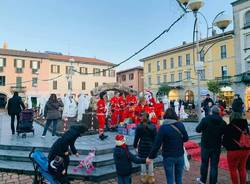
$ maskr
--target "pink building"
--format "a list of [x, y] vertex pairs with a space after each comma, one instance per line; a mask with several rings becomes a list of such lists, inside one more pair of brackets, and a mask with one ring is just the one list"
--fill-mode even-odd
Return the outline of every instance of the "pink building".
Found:
[[138, 92], [142, 92], [144, 89], [143, 71], [143, 67], [137, 66], [139, 67], [136, 67], [121, 71], [117, 72], [117, 82], [120, 83], [125, 86], [130, 87], [138, 91]]

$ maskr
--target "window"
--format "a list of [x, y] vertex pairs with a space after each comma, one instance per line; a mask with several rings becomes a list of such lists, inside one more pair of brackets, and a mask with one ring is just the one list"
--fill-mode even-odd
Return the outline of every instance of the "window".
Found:
[[161, 79], [160, 76], [157, 76], [157, 84], [159, 85], [161, 83]]
[[16, 77], [16, 87], [21, 87], [22, 85], [22, 77]]
[[0, 86], [5, 86], [5, 76], [0, 76]]
[[122, 75], [122, 81], [126, 81], [126, 75]]
[[167, 75], [163, 75], [163, 82], [166, 83], [167, 81]]
[[204, 50], [201, 50], [200, 53], [200, 61], [204, 62], [205, 58], [205, 55]]
[[0, 72], [3, 72], [3, 69], [6, 65], [6, 58], [0, 58]]
[[130, 74], [129, 75], [129, 80], [133, 80], [134, 78], [134, 74], [132, 73]]
[[152, 85], [151, 77], [149, 75], [148, 80], [148, 85]]
[[249, 27], [250, 25], [250, 11], [247, 11], [245, 15], [245, 27]]
[[182, 67], [182, 56], [178, 56], [178, 67]]
[[87, 74], [88, 72], [88, 71], [87, 67], [80, 67], [80, 74]]
[[175, 81], [174, 76], [174, 74], [171, 74], [171, 82], [174, 82]]
[[40, 61], [31, 60], [30, 63], [30, 67], [32, 70], [32, 74], [37, 74], [39, 69], [40, 69]]
[[182, 81], [182, 72], [180, 72], [178, 73], [179, 81]]
[[186, 73], [186, 79], [189, 80], [191, 79], [191, 72], [189, 71], [184, 72]]
[[14, 66], [16, 69], [16, 73], [22, 73], [23, 71], [24, 66], [25, 68], [25, 60], [17, 59], [15, 59], [14, 62]]
[[68, 90], [72, 90], [73, 89], [72, 86], [72, 81], [68, 81]]
[[100, 76], [100, 69], [97, 68], [93, 68], [93, 72], [94, 76]]
[[174, 67], [174, 58], [171, 58], [170, 61], [170, 68], [173, 69]]
[[157, 61], [157, 71], [160, 71], [160, 61]]
[[227, 48], [226, 50], [226, 45], [222, 45], [224, 46], [221, 46], [221, 59], [223, 59], [227, 58], [227, 50], [226, 52]]
[[151, 64], [152, 63], [148, 64], [148, 71], [150, 74], [151, 70]]
[[95, 87], [98, 87], [98, 82], [95, 82]]
[[186, 65], [189, 66], [190, 64], [190, 54], [186, 54]]
[[32, 87], [37, 87], [38, 82], [38, 78], [32, 78]]
[[58, 65], [51, 65], [51, 73], [60, 73], [60, 66]]
[[227, 66], [223, 66], [222, 65], [221, 70], [222, 77], [226, 77], [227, 75], [228, 69], [227, 71]]
[[82, 82], [82, 90], [86, 90], [86, 83], [84, 82]]
[[163, 59], [163, 69], [166, 70], [167, 68], [167, 63], [166, 59]]
[[106, 71], [108, 70], [104, 70], [102, 71], [104, 78], [106, 75]]
[[205, 80], [205, 69], [201, 70], [200, 71], [200, 80]]
[[250, 34], [249, 34], [245, 36], [245, 49], [250, 49]]
[[115, 77], [115, 70], [109, 70], [109, 77]]
[[57, 81], [53, 81], [53, 90], [57, 90]]

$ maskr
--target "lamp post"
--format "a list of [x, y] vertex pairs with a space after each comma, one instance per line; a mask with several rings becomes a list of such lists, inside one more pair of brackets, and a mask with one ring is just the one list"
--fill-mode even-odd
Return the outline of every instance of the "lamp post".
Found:
[[[202, 0], [179, 0], [179, 4], [180, 3], [185, 7], [186, 7], [193, 12], [195, 19], [195, 31], [194, 29], [196, 36], [196, 63], [194, 58], [193, 57], [194, 63], [195, 72], [197, 76], [197, 110], [199, 121], [201, 120], [201, 101], [200, 90], [201, 92], [200, 85], [200, 74], [204, 67], [202, 62], [200, 60], [199, 38], [199, 34], [198, 19], [198, 15], [200, 8], [204, 6], [204, 1]], [[228, 17], [224, 15], [224, 11], [217, 14], [217, 15], [214, 19], [212, 25], [212, 33], [214, 32], [214, 28], [213, 26], [216, 26], [224, 32], [224, 31], [228, 26], [231, 22], [231, 21]], [[204, 15], [202, 14], [206, 21], [207, 21]], [[210, 46], [206, 52], [211, 48]], [[209, 29], [209, 28], [210, 27], [206, 28]]]
[[73, 72], [74, 74], [73, 63], [75, 62], [74, 58], [70, 58], [69, 60], [70, 64], [71, 64], [68, 73], [69, 71], [68, 82], [69, 87], [68, 88], [70, 96], [71, 95], [73, 90], [72, 87], [73, 89], [72, 85], [73, 86], [72, 82]]

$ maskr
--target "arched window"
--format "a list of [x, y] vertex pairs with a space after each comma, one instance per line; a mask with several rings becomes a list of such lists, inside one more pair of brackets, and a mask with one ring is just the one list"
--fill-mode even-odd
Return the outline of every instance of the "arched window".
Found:
[[249, 27], [250, 25], [250, 10], [246, 12], [245, 17], [245, 27]]

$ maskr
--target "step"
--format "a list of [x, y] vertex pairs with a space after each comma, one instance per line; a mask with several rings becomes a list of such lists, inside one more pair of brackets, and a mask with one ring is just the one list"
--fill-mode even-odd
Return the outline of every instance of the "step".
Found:
[[[95, 168], [93, 172], [89, 174], [86, 173], [84, 168], [76, 173], [73, 172], [73, 170], [74, 166], [69, 166], [68, 171], [70, 177], [75, 179], [79, 179], [93, 181], [102, 181], [107, 179], [114, 178], [116, 175], [116, 171], [115, 166], [113, 163], [112, 165], [99, 167]], [[9, 161], [0, 160], [0, 171], [3, 172], [14, 172], [24, 174], [34, 174], [34, 170], [33, 165], [31, 161], [29, 162]], [[162, 163], [162, 159], [163, 158], [159, 157], [155, 160], [156, 166]], [[140, 165], [133, 165], [133, 172], [135, 172], [139, 170], [140, 169]]]

